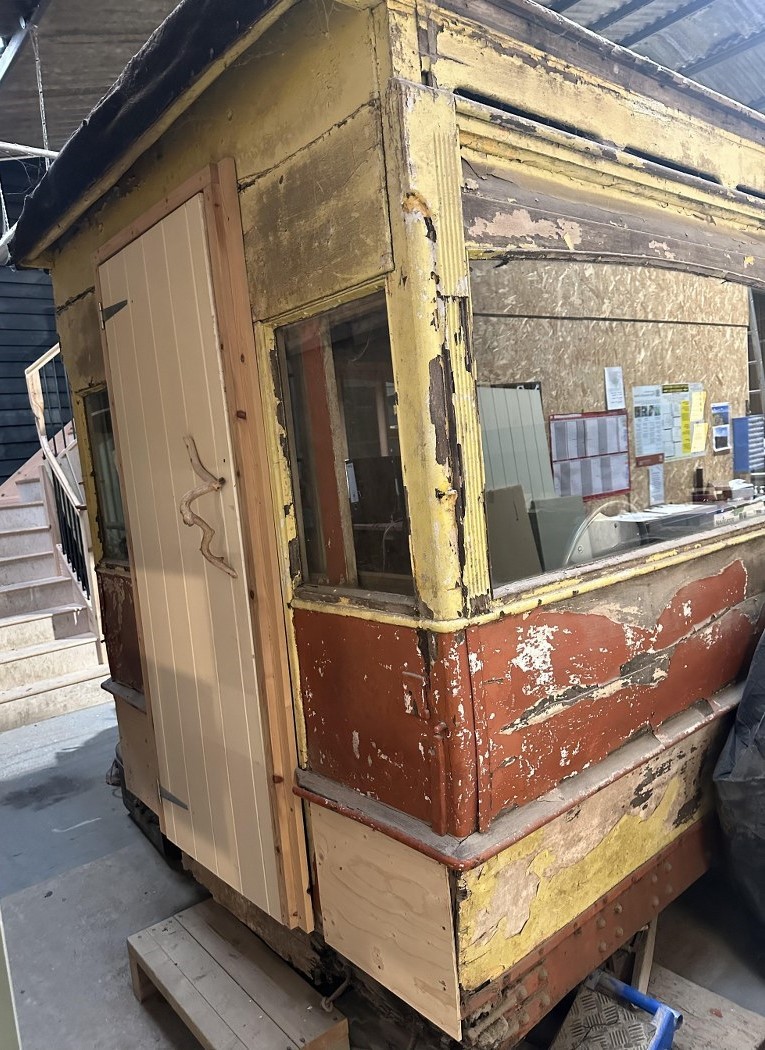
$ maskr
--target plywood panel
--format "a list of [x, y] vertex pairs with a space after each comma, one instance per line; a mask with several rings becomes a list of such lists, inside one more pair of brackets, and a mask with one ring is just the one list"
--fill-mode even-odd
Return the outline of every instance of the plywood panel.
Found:
[[[270, 914], [279, 914], [279, 896], [264, 738], [250, 621], [237, 494], [221, 370], [201, 194], [195, 196], [99, 268], [104, 304], [128, 303], [106, 323], [116, 433], [118, 438], [148, 676], [147, 687], [155, 720], [161, 785], [187, 807], [164, 801], [167, 836], [206, 867]], [[201, 557], [199, 530], [185, 527], [178, 512], [182, 496], [201, 482], [191, 466], [183, 438], [193, 436], [203, 465], [226, 480], [221, 490], [203, 495], [193, 507], [215, 529], [212, 552], [225, 557], [237, 575], [233, 579]]]
[[461, 1027], [451, 900], [447, 870], [436, 862], [374, 830], [324, 808], [310, 806], [325, 938], [329, 944], [453, 1037], [460, 1039]]

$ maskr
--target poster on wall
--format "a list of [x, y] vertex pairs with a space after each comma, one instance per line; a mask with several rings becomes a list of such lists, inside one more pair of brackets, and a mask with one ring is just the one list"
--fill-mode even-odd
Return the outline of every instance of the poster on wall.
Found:
[[604, 368], [605, 380], [606, 406], [607, 410], [622, 410], [626, 408], [623, 374], [621, 366], [610, 366]]
[[625, 411], [559, 414], [550, 417], [550, 443], [555, 493], [559, 496], [581, 495], [586, 500], [630, 491], [629, 449], [627, 415]]
[[703, 422], [706, 398], [706, 394], [701, 383], [662, 384], [662, 420], [664, 455], [665, 461], [680, 459], [705, 452], [707, 424]]
[[632, 387], [633, 403], [633, 421], [635, 461], [637, 466], [648, 466], [663, 463], [665, 451], [662, 418], [662, 387], [658, 385], [646, 385]]
[[711, 407], [712, 437], [712, 449], [715, 454], [730, 453], [732, 449], [731, 438], [731, 412], [729, 403], [712, 403]]

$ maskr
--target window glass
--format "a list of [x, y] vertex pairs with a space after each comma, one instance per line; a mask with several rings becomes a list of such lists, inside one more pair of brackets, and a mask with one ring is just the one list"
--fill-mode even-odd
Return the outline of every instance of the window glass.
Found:
[[116, 464], [115, 443], [107, 391], [102, 389], [85, 397], [84, 401], [93, 467], [97, 501], [97, 515], [105, 562], [127, 564], [128, 556], [124, 513]]
[[310, 583], [411, 594], [413, 590], [409, 548], [409, 528], [403, 486], [398, 435], [397, 402], [393, 379], [385, 300], [382, 294], [284, 328], [278, 334], [288, 412], [290, 448], [305, 581]]
[[[659, 268], [516, 258], [471, 263], [475, 369], [486, 481], [485, 502], [493, 587], [714, 529], [764, 513], [765, 458], [762, 407], [754, 380], [760, 343], [749, 327], [750, 293], [747, 288], [708, 277]], [[755, 293], [754, 317], [763, 311]]]

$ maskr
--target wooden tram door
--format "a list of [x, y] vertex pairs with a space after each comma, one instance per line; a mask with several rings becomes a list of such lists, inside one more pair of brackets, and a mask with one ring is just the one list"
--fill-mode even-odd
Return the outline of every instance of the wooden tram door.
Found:
[[259, 696], [257, 656], [248, 601], [248, 585], [206, 229], [204, 196], [197, 193], [98, 267], [112, 401], [137, 592], [148, 693], [151, 700], [157, 745], [163, 830], [174, 843], [265, 911], [280, 919], [280, 878], [270, 797], [267, 729]]

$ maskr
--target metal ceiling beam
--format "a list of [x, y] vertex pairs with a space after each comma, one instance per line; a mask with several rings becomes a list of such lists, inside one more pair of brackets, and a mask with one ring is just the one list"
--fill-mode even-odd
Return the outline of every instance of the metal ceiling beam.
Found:
[[605, 29], [624, 18], [641, 10], [649, 6], [652, 0], [628, 0], [628, 2], [618, 7], [602, 16], [591, 23], [587, 23], [587, 28], [594, 32], [601, 32]]
[[745, 39], [733, 42], [701, 58], [682, 67], [677, 71], [684, 76], [693, 76], [698, 73], [712, 68], [729, 59], [744, 53], [765, 42], [765, 28]]
[[631, 47], [653, 35], [666, 29], [714, 3], [716, 0], [690, 0], [692, 1], [668, 13], [651, 23], [623, 37], [618, 41], [622, 46]]
[[58, 155], [56, 151], [18, 144], [4, 141], [0, 141], [0, 154], [7, 154], [15, 158], [37, 158], [54, 159]]
[[0, 83], [6, 75], [17, 58], [30, 35], [32, 27], [38, 23], [48, 5], [51, 0], [40, 0], [29, 19], [21, 21], [20, 27], [12, 36], [3, 50], [0, 54]]
[[563, 13], [575, 5], [580, 0], [555, 0], [549, 5], [548, 9], [559, 14]]

